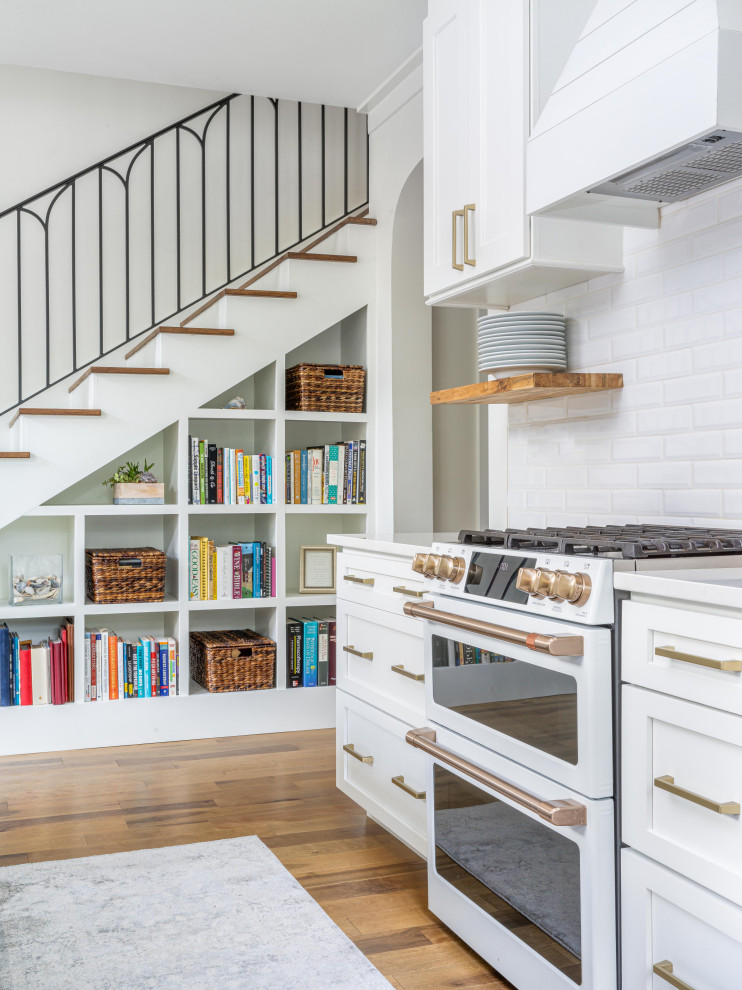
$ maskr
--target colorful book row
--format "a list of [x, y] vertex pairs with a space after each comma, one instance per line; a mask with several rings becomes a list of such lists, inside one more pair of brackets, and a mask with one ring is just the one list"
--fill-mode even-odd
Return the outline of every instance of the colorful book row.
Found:
[[207, 537], [191, 537], [189, 545], [189, 599], [207, 601], [264, 598], [276, 597], [276, 561], [274, 548], [263, 542], [231, 542], [226, 545], [217, 545]]
[[434, 651], [433, 662], [434, 666], [453, 666], [512, 662], [512, 658], [505, 655], [481, 649], [458, 641], [444, 640], [434, 637]]
[[10, 631], [5, 623], [0, 624], [0, 707], [25, 706], [50, 704], [59, 705], [74, 701], [74, 625], [71, 619], [65, 619], [59, 629], [58, 636], [35, 645], [31, 640], [22, 640], [16, 632]]
[[301, 687], [332, 686], [336, 685], [336, 619], [300, 618], [289, 617], [287, 624], [287, 687], [292, 688]]
[[85, 701], [112, 701], [130, 698], [163, 697], [179, 695], [180, 691], [179, 657], [175, 640], [171, 637], [140, 636], [133, 642], [126, 641], [115, 633], [105, 629], [85, 632]]
[[273, 484], [273, 457], [268, 454], [247, 454], [241, 449], [223, 447], [189, 435], [189, 455], [188, 498], [189, 504], [240, 505], [274, 503]]
[[366, 504], [366, 440], [354, 440], [322, 446], [313, 446], [305, 449], [287, 451], [285, 468], [286, 480], [286, 503], [311, 505], [328, 504]]

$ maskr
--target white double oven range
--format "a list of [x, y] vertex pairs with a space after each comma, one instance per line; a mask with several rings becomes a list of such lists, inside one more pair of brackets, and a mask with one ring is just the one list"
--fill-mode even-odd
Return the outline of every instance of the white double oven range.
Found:
[[427, 753], [429, 907], [434, 913], [520, 990], [616, 990], [620, 985], [617, 931], [620, 851], [619, 674], [620, 601], [612, 588], [614, 570], [689, 566], [686, 557], [709, 558], [742, 553], [742, 534], [727, 531], [631, 526], [579, 529], [461, 532], [457, 543], [433, 545], [429, 554], [417, 554], [412, 568], [431, 580], [432, 602], [405, 604], [405, 612], [424, 619], [426, 725], [408, 733], [407, 743]]

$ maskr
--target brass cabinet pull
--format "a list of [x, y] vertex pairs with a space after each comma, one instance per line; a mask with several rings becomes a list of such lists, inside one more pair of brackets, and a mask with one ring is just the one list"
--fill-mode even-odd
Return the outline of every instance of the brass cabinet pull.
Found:
[[456, 242], [457, 226], [457, 217], [464, 217], [464, 210], [454, 210], [452, 213], [452, 267], [459, 271], [464, 271], [464, 265], [457, 262], [457, 246]]
[[413, 798], [419, 800], [426, 800], [426, 791], [417, 791], [406, 783], [403, 775], [399, 775], [391, 778], [391, 782]]
[[578, 826], [587, 824], [587, 810], [585, 806], [571, 800], [544, 801], [480, 768], [437, 744], [435, 730], [424, 728], [408, 730], [405, 738], [407, 743], [425, 752], [475, 781], [508, 798], [516, 804], [534, 813], [544, 820], [555, 826]]
[[374, 655], [373, 652], [362, 652], [356, 649], [352, 646], [343, 645], [343, 651], [354, 656], [361, 658], [365, 660], [373, 660]]
[[677, 990], [694, 990], [693, 987], [673, 974], [673, 966], [672, 962], [667, 960], [654, 964], [653, 973], [665, 981]]
[[392, 590], [397, 593], [411, 597], [422, 598], [425, 593], [423, 590], [419, 590], [409, 589], [404, 586], [394, 586]]
[[737, 672], [742, 671], [742, 660], [719, 660], [677, 651], [674, 647], [669, 646], [655, 648], [655, 655], [685, 662], [717, 670], [726, 671], [733, 671]]
[[475, 211], [477, 205], [473, 204], [467, 204], [464, 208], [464, 261], [466, 265], [476, 266], [476, 258], [470, 258], [468, 254], [469, 240], [469, 213]]
[[360, 578], [354, 575], [344, 575], [342, 580], [349, 582], [369, 586], [373, 586], [375, 578]]
[[576, 657], [584, 654], [584, 641], [582, 636], [568, 635], [546, 635], [526, 632], [480, 620], [473, 620], [451, 613], [436, 610], [433, 605], [408, 602], [402, 607], [405, 614], [422, 618], [507, 642], [524, 646], [531, 650], [556, 656]]
[[425, 674], [416, 674], [410, 671], [406, 670], [402, 664], [391, 665], [391, 670], [403, 676], [418, 682], [424, 682], [425, 678]]
[[654, 786], [690, 802], [701, 806], [718, 814], [725, 815], [740, 815], [740, 804], [734, 801], [718, 802], [706, 798], [676, 785], [672, 775], [664, 775], [654, 779]]
[[367, 765], [373, 765], [374, 759], [372, 755], [364, 756], [355, 751], [354, 744], [348, 744], [343, 745], [343, 751], [357, 760]]

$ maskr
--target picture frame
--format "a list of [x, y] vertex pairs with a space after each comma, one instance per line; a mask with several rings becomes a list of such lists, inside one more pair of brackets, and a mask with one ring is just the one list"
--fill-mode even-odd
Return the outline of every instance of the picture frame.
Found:
[[300, 594], [336, 594], [336, 560], [337, 550], [335, 546], [323, 545], [321, 546], [300, 546], [300, 583], [299, 590]]

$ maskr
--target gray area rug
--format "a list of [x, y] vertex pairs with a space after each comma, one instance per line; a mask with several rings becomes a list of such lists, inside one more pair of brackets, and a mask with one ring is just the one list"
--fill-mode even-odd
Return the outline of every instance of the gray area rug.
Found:
[[3, 990], [56, 990], [60, 988], [99, 990], [351, 990], [389, 990], [389, 983], [332, 921], [256, 836], [0, 869], [0, 985]]
[[435, 811], [435, 842], [448, 856], [577, 957], [581, 956], [580, 887], [579, 849], [574, 842], [522, 814], [503, 802], [493, 802], [477, 806]]

